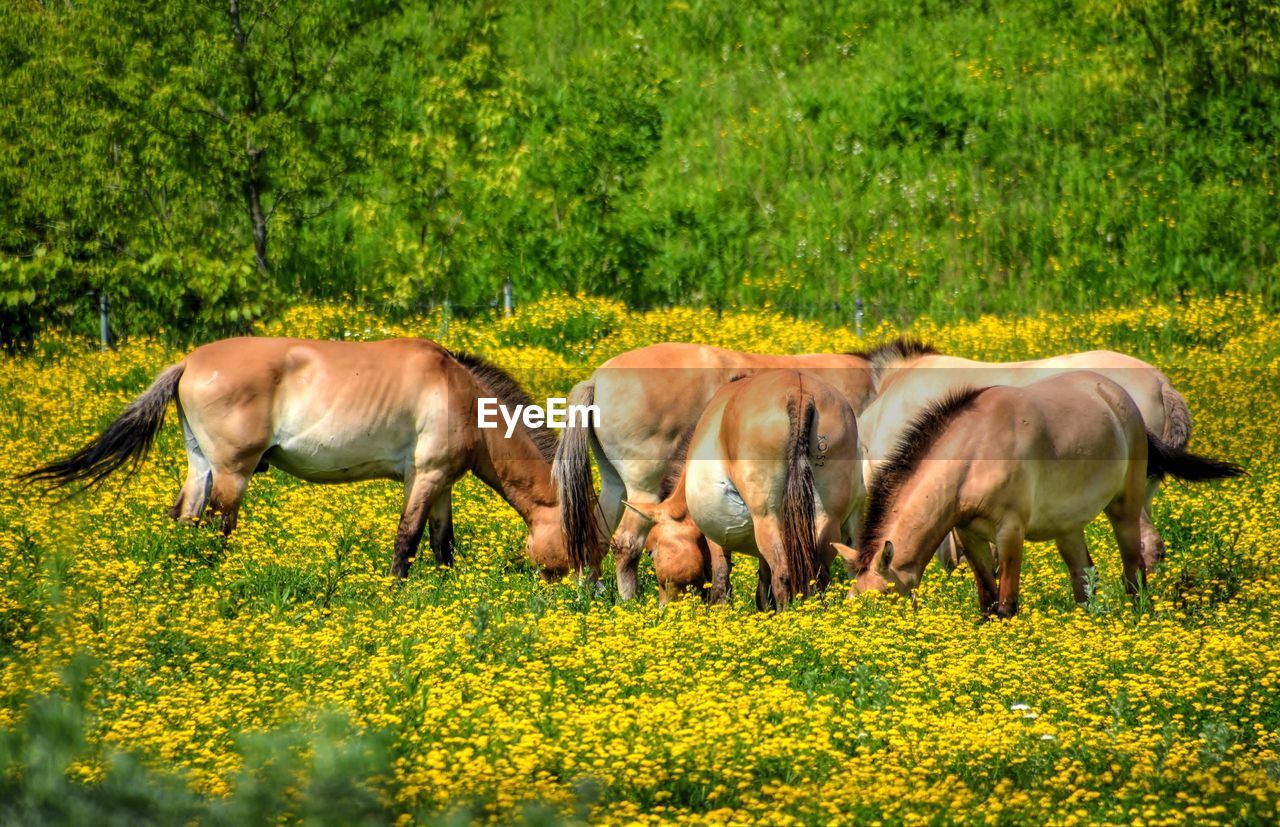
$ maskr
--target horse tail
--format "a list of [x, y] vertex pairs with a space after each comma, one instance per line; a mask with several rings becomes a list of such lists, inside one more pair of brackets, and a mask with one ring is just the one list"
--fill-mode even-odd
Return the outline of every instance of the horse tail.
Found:
[[[580, 423], [572, 416], [557, 447], [552, 467], [552, 474], [556, 488], [562, 529], [571, 563], [578, 572], [600, 561], [601, 533], [597, 518], [598, 506], [591, 475], [590, 454], [595, 431], [588, 415]], [[568, 402], [571, 411], [574, 405], [588, 406], [594, 404], [595, 386], [593, 379], [577, 384], [572, 390]]]
[[1190, 411], [1184, 398], [1166, 379], [1161, 388], [1163, 405], [1165, 410], [1165, 422], [1161, 439], [1165, 445], [1181, 450], [1185, 448], [1190, 439], [1192, 422]]
[[1160, 478], [1170, 475], [1182, 480], [1194, 482], [1238, 477], [1245, 474], [1245, 470], [1235, 463], [1213, 459], [1196, 455], [1166, 443], [1148, 431], [1147, 435], [1148, 447], [1147, 474], [1148, 478]]
[[122, 413], [93, 441], [66, 457], [21, 475], [19, 479], [29, 483], [43, 483], [53, 490], [74, 483], [83, 483], [85, 487], [93, 487], [124, 466], [129, 465], [128, 475], [133, 475], [147, 454], [163, 423], [168, 404], [176, 395], [178, 384], [186, 367], [184, 362], [166, 368], [144, 393], [128, 405]]
[[814, 482], [813, 471], [809, 458], [809, 440], [816, 416], [816, 404], [812, 395], [802, 392], [788, 396], [787, 407], [790, 424], [787, 448], [787, 461], [782, 526], [783, 551], [791, 574], [793, 594], [808, 593], [811, 583], [819, 578], [820, 563], [817, 550]]

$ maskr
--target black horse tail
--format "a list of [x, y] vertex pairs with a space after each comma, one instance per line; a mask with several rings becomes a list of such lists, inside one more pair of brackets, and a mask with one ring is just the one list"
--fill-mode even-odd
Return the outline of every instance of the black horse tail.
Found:
[[813, 396], [802, 391], [789, 397], [787, 403], [790, 426], [787, 449], [787, 461], [782, 526], [783, 550], [791, 576], [792, 596], [810, 592], [812, 583], [818, 579], [820, 567], [816, 536], [815, 498], [813, 469], [808, 457], [810, 436], [816, 416], [816, 405]]
[[1147, 437], [1148, 445], [1147, 478], [1162, 478], [1169, 475], [1185, 481], [1195, 482], [1238, 477], [1245, 474], [1245, 470], [1235, 463], [1203, 457], [1172, 446], [1148, 431]]
[[[564, 535], [571, 564], [577, 572], [600, 563], [605, 539], [600, 521], [596, 494], [593, 486], [590, 466], [591, 442], [596, 438], [589, 417], [584, 416], [581, 424], [571, 422], [566, 428], [556, 451], [552, 469], [560, 510], [562, 531]], [[568, 405], [594, 405], [595, 381], [585, 381], [572, 388]]]
[[164, 421], [168, 403], [174, 398], [186, 364], [180, 363], [163, 371], [145, 392], [126, 407], [119, 417], [94, 440], [69, 456], [21, 475], [19, 479], [28, 483], [43, 483], [53, 490], [76, 482], [88, 487], [96, 486], [122, 467], [129, 466], [128, 474], [132, 475], [147, 454]]

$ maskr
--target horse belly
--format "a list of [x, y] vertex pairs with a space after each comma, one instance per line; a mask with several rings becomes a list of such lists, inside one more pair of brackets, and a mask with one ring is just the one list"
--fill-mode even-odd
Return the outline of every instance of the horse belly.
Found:
[[286, 422], [277, 428], [275, 444], [265, 457], [268, 463], [302, 479], [313, 482], [332, 483], [385, 478], [402, 479], [413, 464], [415, 430], [406, 423], [374, 423], [341, 428], [328, 427], [325, 419], [314, 423]]
[[349, 451], [335, 450], [325, 446], [295, 444], [290, 448], [277, 446], [267, 453], [265, 458], [268, 463], [298, 478], [314, 483], [335, 483], [374, 479], [402, 479], [407, 469], [399, 458], [387, 457], [370, 457], [366, 454]]
[[1099, 515], [1123, 490], [1127, 473], [1127, 461], [1109, 460], [1059, 460], [1043, 464], [1040, 479], [1035, 487], [1035, 498], [1025, 538], [1032, 541], [1046, 541], [1081, 529]]
[[728, 478], [720, 461], [690, 459], [687, 475], [686, 492], [689, 511], [698, 529], [710, 539], [727, 550], [741, 553], [758, 554], [754, 534], [754, 523], [749, 509], [735, 485]]

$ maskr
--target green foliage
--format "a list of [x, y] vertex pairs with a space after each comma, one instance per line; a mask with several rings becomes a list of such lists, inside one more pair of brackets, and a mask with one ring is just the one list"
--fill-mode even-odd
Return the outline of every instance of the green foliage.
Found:
[[638, 57], [626, 51], [600, 50], [578, 58], [558, 93], [557, 108], [545, 119], [543, 144], [531, 165], [530, 180], [535, 200], [547, 207], [525, 215], [525, 234], [548, 239], [530, 250], [529, 256], [537, 263], [534, 272], [562, 273], [578, 288], [640, 302], [647, 298], [644, 283], [654, 248], [649, 235], [651, 218], [634, 204], [645, 189], [644, 171], [659, 147], [662, 135], [661, 84], [641, 49]]
[[284, 274], [307, 224], [330, 209], [377, 139], [377, 95], [383, 40], [366, 31], [392, 10], [387, 4], [236, 3], [218, 7], [192, 1], [149, 6], [106, 0], [82, 4], [24, 4], [0, 45], [0, 138], [3, 142], [0, 206], [0, 333], [10, 342], [40, 321], [56, 321], [76, 313], [75, 301], [87, 291], [104, 291], [124, 309], [125, 328], [177, 327], [182, 338], [243, 328], [297, 284]]
[[[1124, 23], [1141, 32], [1149, 47], [1148, 58], [1153, 67], [1155, 98], [1167, 123], [1174, 117], [1173, 107], [1188, 109], [1224, 96], [1244, 104], [1261, 104], [1268, 98], [1264, 90], [1280, 81], [1280, 7], [1273, 3], [1238, 0], [1126, 0], [1100, 3], [1095, 0], [1082, 0], [1083, 13]], [[1237, 106], [1241, 126], [1247, 129], [1265, 125], [1268, 119], [1255, 117], [1254, 106]], [[1259, 132], [1249, 137], [1265, 140], [1274, 132]]]
[[[100, 749], [89, 742], [93, 724], [86, 685], [94, 663], [79, 656], [65, 674], [62, 692], [32, 699], [18, 728], [0, 730], [0, 823], [34, 825], [162, 825], [192, 823], [223, 825], [302, 823], [313, 825], [375, 825], [393, 822], [399, 812], [384, 789], [394, 774], [389, 732], [366, 733], [355, 730], [347, 718], [336, 714], [320, 715], [314, 726], [288, 726], [267, 732], [246, 733], [237, 739], [237, 750], [243, 762], [228, 796], [209, 800], [191, 792], [182, 776], [149, 767], [133, 753], [114, 751], [107, 756], [102, 776], [91, 780], [77, 779], [77, 770]], [[453, 827], [472, 823], [472, 807], [462, 806], [449, 813], [416, 813], [415, 823]], [[552, 809], [526, 804], [517, 823], [529, 825], [566, 823]]]
[[859, 295], [876, 318], [1097, 306], [1140, 295], [1247, 289], [1279, 301], [1280, 5], [1272, 0], [1036, 0], [1029, 2], [730, 3], [716, 0], [528, 6], [423, 2], [202, 4], [189, 0], [142, 8], [117, 0], [69, 5], [18, 0], [22, 10], [0, 34], [0, 333], [10, 346], [50, 323], [93, 330], [92, 291], [106, 291], [121, 332], [165, 330], [180, 340], [224, 334], [300, 299], [352, 297], [385, 313], [414, 314], [447, 301], [460, 311], [493, 306], [509, 277], [522, 303], [553, 289], [611, 295], [635, 305], [769, 303], [804, 314], [842, 318]]
[[179, 823], [192, 818], [195, 799], [179, 778], [150, 771], [133, 757], [122, 753], [111, 757], [104, 777], [96, 784], [78, 783], [67, 777], [75, 762], [87, 754], [84, 682], [90, 664], [77, 660], [68, 679], [71, 697], [47, 696], [33, 699], [20, 728], [0, 732], [0, 821], [16, 824], [86, 824], [119, 825]]
[[[398, 127], [391, 133], [382, 161], [371, 177], [371, 185], [351, 207], [344, 230], [356, 244], [360, 286], [374, 289], [389, 308], [420, 311], [447, 298], [455, 303], [474, 304], [493, 298], [512, 265], [509, 206], [525, 170], [528, 153], [522, 141], [533, 111], [522, 76], [506, 68], [499, 54], [498, 17], [495, 5], [485, 2], [472, 11], [459, 7], [430, 11], [407, 11], [397, 25], [395, 37], [409, 39], [411, 32], [427, 31], [430, 47], [402, 55], [395, 76], [413, 79], [398, 90]], [[311, 285], [318, 294], [332, 295], [336, 286], [323, 276]]]

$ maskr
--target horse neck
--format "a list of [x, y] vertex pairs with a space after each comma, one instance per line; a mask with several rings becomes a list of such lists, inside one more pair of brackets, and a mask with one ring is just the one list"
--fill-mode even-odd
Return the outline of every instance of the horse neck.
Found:
[[940, 461], [941, 470], [930, 469], [926, 459], [910, 480], [899, 489], [892, 502], [894, 516], [887, 521], [880, 533], [879, 540], [891, 540], [895, 547], [895, 560], [910, 560], [919, 562], [917, 568], [922, 569], [933, 553], [959, 521], [957, 501], [959, 466], [964, 464], [952, 461]]
[[688, 511], [686, 480], [687, 480], [687, 458], [686, 461], [686, 472], [680, 475], [673, 489], [664, 502], [668, 512], [673, 518], [681, 522], [691, 522]]
[[510, 438], [505, 436], [505, 427], [477, 429], [480, 439], [471, 470], [506, 500], [521, 516], [530, 525], [539, 520], [551, 519], [557, 504], [557, 496], [551, 474], [551, 466], [523, 425], [519, 425]]
[[873, 368], [873, 378], [877, 396], [885, 396], [898, 378], [906, 374], [908, 369], [916, 366], [925, 356], [918, 355]]

